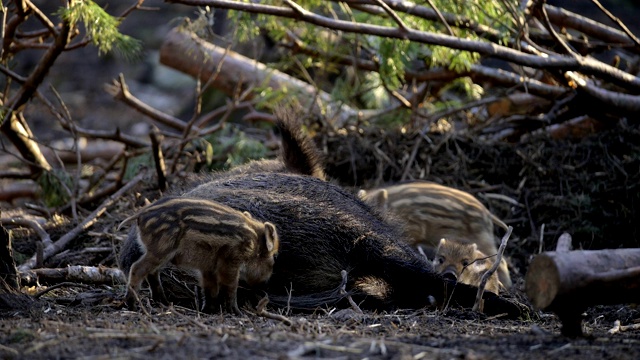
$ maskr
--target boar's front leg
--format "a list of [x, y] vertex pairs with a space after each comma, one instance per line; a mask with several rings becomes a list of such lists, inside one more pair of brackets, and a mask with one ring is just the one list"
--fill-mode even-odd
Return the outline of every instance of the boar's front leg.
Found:
[[238, 306], [237, 301], [237, 292], [240, 274], [240, 270], [239, 266], [227, 266], [227, 267], [218, 271], [218, 279], [221, 287], [224, 292], [224, 299], [222, 299], [224, 303], [225, 309], [228, 312], [232, 312], [239, 316], [243, 315]]

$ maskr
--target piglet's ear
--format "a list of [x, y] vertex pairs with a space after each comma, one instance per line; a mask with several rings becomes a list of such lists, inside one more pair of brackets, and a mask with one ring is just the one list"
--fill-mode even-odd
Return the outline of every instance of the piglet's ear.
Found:
[[247, 217], [251, 219], [252, 219], [252, 215], [247, 211], [243, 211], [243, 214]]
[[478, 244], [474, 243], [472, 245], [472, 250], [474, 253], [477, 249], [477, 245]]
[[271, 253], [276, 253], [279, 248], [279, 240], [275, 226], [272, 223], [266, 222], [264, 223], [265, 229], [265, 238], [267, 250]]

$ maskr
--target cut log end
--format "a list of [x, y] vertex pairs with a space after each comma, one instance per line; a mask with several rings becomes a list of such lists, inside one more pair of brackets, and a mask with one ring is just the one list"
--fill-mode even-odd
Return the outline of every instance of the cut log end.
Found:
[[551, 304], [558, 294], [560, 290], [560, 277], [558, 269], [553, 259], [548, 256], [542, 254], [535, 257], [530, 266], [525, 278], [526, 287], [525, 289], [527, 297], [531, 300], [533, 306], [538, 309], [545, 309]]

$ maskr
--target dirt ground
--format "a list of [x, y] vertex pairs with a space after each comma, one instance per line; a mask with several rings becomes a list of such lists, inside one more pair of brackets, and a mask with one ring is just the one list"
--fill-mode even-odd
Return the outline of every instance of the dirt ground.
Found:
[[[324, 309], [312, 314], [290, 314], [291, 325], [250, 314], [242, 317], [204, 314], [184, 308], [149, 308], [149, 314], [116, 309], [109, 302], [113, 289], [93, 289], [90, 304], [72, 300], [67, 306], [45, 298], [26, 309], [3, 314], [0, 324], [0, 356], [7, 359], [16, 358], [44, 359], [65, 358], [97, 359], [130, 358], [208, 358], [281, 359], [285, 358], [378, 359], [558, 359], [634, 359], [640, 358], [640, 329], [608, 335], [614, 320], [638, 316], [637, 311], [619, 307], [592, 308], [585, 317], [586, 337], [573, 340], [559, 335], [559, 323], [552, 314], [542, 314], [534, 320], [518, 321], [485, 318], [469, 311], [451, 310], [446, 312], [425, 310], [359, 314], [351, 310]], [[65, 290], [68, 299], [74, 299], [74, 291]], [[83, 295], [85, 290], [79, 290], [75, 295]]]

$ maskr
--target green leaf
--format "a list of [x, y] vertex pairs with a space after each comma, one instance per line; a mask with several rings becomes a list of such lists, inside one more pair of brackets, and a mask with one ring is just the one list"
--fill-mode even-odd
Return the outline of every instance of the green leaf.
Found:
[[82, 0], [74, 2], [72, 6], [68, 8], [61, 8], [57, 14], [74, 26], [79, 23], [83, 23], [86, 29], [87, 34], [90, 38], [93, 44], [98, 47], [100, 55], [105, 54], [113, 50], [128, 59], [135, 59], [140, 55], [142, 46], [140, 41], [127, 35], [121, 34], [118, 29], [120, 20], [110, 15], [98, 5], [90, 0]]
[[40, 186], [40, 196], [44, 202], [49, 207], [57, 207], [66, 204], [70, 199], [68, 191], [73, 185], [71, 176], [63, 170], [59, 169], [54, 169], [50, 171], [43, 171], [41, 175], [38, 177], [37, 182]]

